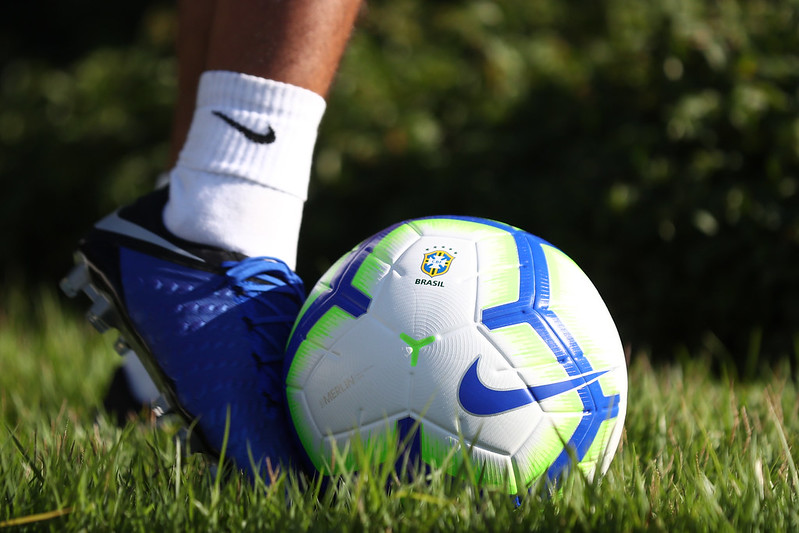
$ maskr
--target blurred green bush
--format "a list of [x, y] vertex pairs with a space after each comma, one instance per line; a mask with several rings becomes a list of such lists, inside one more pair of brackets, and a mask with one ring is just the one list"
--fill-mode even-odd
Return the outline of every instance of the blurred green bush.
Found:
[[[662, 356], [712, 342], [714, 353], [751, 367], [759, 357], [799, 356], [799, 36], [799, 1], [603, 0], [591, 3], [547, 0], [451, 1], [391, 0], [368, 3], [341, 68], [320, 135], [300, 251], [300, 271], [310, 285], [332, 261], [364, 237], [402, 218], [441, 213], [467, 214], [503, 220], [550, 240], [575, 259], [595, 282], [617, 320], [624, 341]], [[33, 281], [53, 281], [68, 265], [73, 242], [94, 219], [148, 189], [163, 165], [174, 92], [173, 7], [158, 1], [97, 12], [80, 1], [71, 16], [84, 21], [74, 42], [64, 29], [70, 17], [51, 23], [50, 32], [63, 37], [66, 45], [47, 47], [18, 20], [4, 20], [0, 45], [0, 168], [4, 192], [0, 201], [4, 269]]]

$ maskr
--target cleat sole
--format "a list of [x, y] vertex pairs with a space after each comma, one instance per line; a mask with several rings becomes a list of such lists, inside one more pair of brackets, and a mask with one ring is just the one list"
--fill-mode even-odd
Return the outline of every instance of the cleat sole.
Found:
[[101, 333], [103, 333], [111, 329], [120, 329], [120, 320], [113, 304], [109, 298], [104, 294], [96, 289], [93, 285], [89, 284], [82, 290], [93, 302], [86, 315], [88, 321]]
[[126, 356], [131, 353], [135, 355], [135, 353], [132, 348], [128, 343], [123, 336], [120, 335], [114, 344], [114, 350], [121, 356]]
[[[76, 264], [60, 282], [59, 287], [68, 298], [75, 298], [81, 291], [89, 298], [92, 303], [86, 314], [87, 321], [99, 332], [104, 333], [112, 329], [122, 332], [124, 323], [111, 299], [93, 283], [89, 267], [85, 258], [80, 254], [76, 254]], [[185, 413], [174, 407], [167, 396], [168, 393], [163, 392], [153, 404], [152, 411], [157, 421], [161, 421], [172, 415], [179, 415], [185, 424], [192, 424], [182, 428], [178, 437], [183, 445], [184, 453], [189, 450], [193, 453], [201, 453], [214, 455], [196, 433], [190, 430], [194, 426]], [[143, 362], [149, 360], [140, 358], [138, 353], [147, 354], [144, 349], [137, 350], [134, 344], [129, 342], [125, 336], [121, 334], [114, 344], [114, 349], [119, 355], [136, 357]], [[160, 380], [160, 375], [148, 368], [147, 372], [157, 384]]]
[[79, 293], [82, 290], [90, 284], [90, 277], [88, 268], [85, 262], [80, 262], [62, 279], [59, 285], [62, 291], [70, 298], [76, 297]]

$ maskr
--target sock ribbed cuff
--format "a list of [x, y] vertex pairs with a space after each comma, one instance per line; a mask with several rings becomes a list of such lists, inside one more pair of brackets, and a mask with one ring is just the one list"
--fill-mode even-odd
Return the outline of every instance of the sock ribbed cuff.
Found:
[[325, 100], [314, 92], [292, 85], [244, 74], [224, 71], [203, 72], [199, 85], [196, 108], [189, 134], [176, 166], [187, 169], [242, 178], [291, 195], [306, 200], [312, 158], [318, 127], [326, 107]]

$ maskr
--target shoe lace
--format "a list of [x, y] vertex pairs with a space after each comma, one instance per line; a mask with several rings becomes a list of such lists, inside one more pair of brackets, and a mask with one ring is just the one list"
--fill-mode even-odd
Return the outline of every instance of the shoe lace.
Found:
[[[223, 262], [222, 267], [227, 269], [226, 274], [228, 281], [238, 293], [251, 297], [252, 305], [246, 306], [244, 320], [254, 339], [252, 355], [259, 371], [263, 372], [268, 381], [264, 394], [271, 403], [276, 404], [281, 403], [278, 396], [282, 388], [281, 380], [285, 346], [294, 321], [305, 298], [304, 288], [301, 278], [280, 260], [269, 257], [252, 257], [236, 262]], [[270, 297], [260, 297], [268, 293]]]

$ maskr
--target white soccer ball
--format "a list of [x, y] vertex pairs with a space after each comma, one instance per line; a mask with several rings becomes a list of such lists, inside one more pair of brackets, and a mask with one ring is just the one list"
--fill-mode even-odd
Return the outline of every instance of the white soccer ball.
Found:
[[353, 466], [352, 442], [382, 451], [417, 427], [411, 447], [423, 464], [463, 473], [460, 463], [468, 454], [483, 484], [507, 488], [509, 493], [520, 493], [544, 475], [554, 481], [574, 463], [589, 475], [607, 470], [621, 437], [626, 408], [627, 372], [619, 336], [607, 308], [590, 280], [570, 258], [546, 241], [508, 225], [484, 219], [460, 217], [437, 217], [405, 221], [368, 238], [336, 262], [315, 285], [296, 322], [287, 348], [286, 381], [289, 410], [300, 441], [314, 467], [327, 475]]

